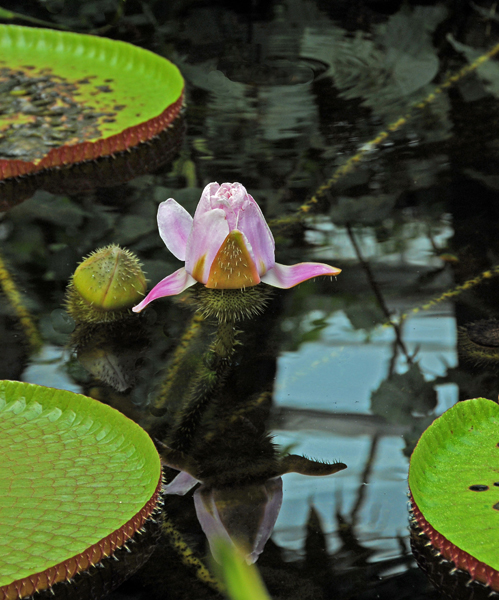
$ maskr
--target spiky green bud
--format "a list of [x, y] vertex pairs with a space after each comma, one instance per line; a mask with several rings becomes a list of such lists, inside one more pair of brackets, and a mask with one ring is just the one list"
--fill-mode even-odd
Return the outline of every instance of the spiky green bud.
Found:
[[114, 244], [92, 252], [78, 267], [68, 287], [66, 299], [67, 310], [77, 322], [93, 323], [110, 322], [131, 314], [130, 309], [142, 299], [145, 294], [147, 285], [145, 276], [137, 259], [133, 253]]

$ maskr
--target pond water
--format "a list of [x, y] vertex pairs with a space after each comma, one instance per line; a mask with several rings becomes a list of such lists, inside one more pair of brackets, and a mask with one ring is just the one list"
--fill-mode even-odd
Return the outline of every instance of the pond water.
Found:
[[[499, 144], [499, 66], [493, 57], [477, 69], [473, 61], [499, 44], [499, 27], [494, 3], [338, 2], [299, 0], [247, 3], [236, 8], [229, 2], [152, 2], [127, 4], [121, 22], [105, 34], [150, 49], [177, 64], [187, 82], [187, 106], [182, 127], [159, 147], [153, 145], [138, 166], [120, 168], [115, 184], [92, 188], [92, 180], [104, 184], [99, 165], [63, 190], [65, 178], [34, 192], [18, 181], [2, 191], [16, 205], [0, 215], [1, 252], [43, 337], [43, 351], [30, 357], [23, 334], [7, 302], [0, 303], [0, 377], [78, 391], [113, 405], [152, 431], [165, 426], [165, 414], [149, 413], [193, 312], [182, 296], [158, 300], [143, 312], [147, 340], [109, 366], [95, 365], [95, 353], [79, 362], [69, 346], [73, 325], [62, 310], [66, 285], [78, 262], [96, 248], [116, 242], [139, 256], [151, 286], [180, 266], [161, 241], [155, 224], [158, 204], [172, 196], [192, 214], [206, 183], [240, 181], [259, 203], [275, 235], [277, 261], [287, 264], [313, 260], [343, 269], [337, 278], [316, 279], [274, 294], [264, 315], [241, 321], [243, 343], [231, 367], [230, 380], [239, 403], [264, 389], [273, 390], [266, 425], [276, 444], [298, 455], [347, 463], [347, 469], [329, 477], [311, 477], [294, 473], [283, 475], [283, 503], [270, 541], [257, 563], [274, 598], [417, 599], [438, 597], [412, 559], [408, 541], [407, 476], [410, 454], [423, 430], [456, 401], [479, 396], [497, 400], [499, 360], [495, 341], [484, 350], [471, 341], [465, 328], [478, 321], [499, 319]], [[152, 557], [149, 566], [114, 593], [113, 598], [185, 598], [214, 596], [169, 549]], [[167, 508], [185, 537], [202, 553], [205, 541], [196, 521], [191, 493], [183, 497], [167, 497]], [[83, 15], [55, 2], [51, 18], [74, 25]], [[87, 19], [97, 27], [113, 2], [89, 2]], [[43, 2], [31, 16], [47, 17]], [[116, 372], [126, 383], [116, 386]]]

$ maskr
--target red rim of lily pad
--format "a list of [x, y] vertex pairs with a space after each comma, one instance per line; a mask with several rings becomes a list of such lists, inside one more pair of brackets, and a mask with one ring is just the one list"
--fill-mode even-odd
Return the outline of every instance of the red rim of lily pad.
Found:
[[499, 405], [491, 400], [479, 398], [458, 403], [433, 422], [421, 437], [411, 457], [409, 481], [411, 510], [417, 527], [427, 538], [432, 547], [437, 551], [436, 562], [445, 559], [452, 562], [456, 568], [469, 574], [471, 581], [479, 582], [489, 587], [489, 591], [499, 591], [499, 557], [497, 550], [499, 515]]
[[488, 586], [495, 591], [499, 591], [499, 572], [483, 562], [477, 560], [470, 554], [460, 549], [437, 531], [428, 523], [415, 503], [411, 494], [410, 497], [411, 510], [418, 527], [425, 535], [431, 543], [431, 546], [437, 550], [441, 556], [453, 563], [456, 568], [469, 573], [471, 580], [475, 580]]
[[71, 392], [18, 382], [2, 381], [0, 385], [0, 431], [3, 442], [0, 457], [0, 597], [9, 600], [31, 595], [35, 592], [50, 589], [59, 582], [67, 581], [111, 556], [138, 532], [157, 510], [160, 501], [161, 475], [160, 459], [148, 434], [135, 423], [117, 411], [90, 398]]
[[126, 150], [157, 135], [171, 124], [180, 113], [184, 98], [184, 81], [177, 67], [167, 60], [151, 52], [124, 42], [88, 35], [10, 25], [0, 25], [0, 87], [2, 94], [0, 101], [0, 131], [7, 140], [0, 143], [0, 179], [14, 177], [54, 167], [87, 161]]

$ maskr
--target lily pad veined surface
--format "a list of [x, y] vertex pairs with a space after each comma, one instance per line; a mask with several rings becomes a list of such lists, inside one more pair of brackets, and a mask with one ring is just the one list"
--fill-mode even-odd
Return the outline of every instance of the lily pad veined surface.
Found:
[[58, 166], [90, 160], [122, 151], [154, 137], [171, 124], [179, 114], [183, 104], [184, 81], [178, 69], [169, 61], [151, 52], [126, 43], [88, 35], [9, 25], [0, 25], [0, 180]]
[[0, 386], [0, 525], [0, 598], [17, 598], [48, 588], [58, 582], [67, 580], [112, 554], [139, 530], [157, 507], [161, 478], [160, 460], [151, 440], [146, 432], [119, 412], [90, 398], [70, 392], [17, 382], [1, 381]]
[[412, 456], [409, 477], [409, 485], [414, 516], [419, 526], [445, 558], [454, 562], [455, 566], [469, 572], [472, 577], [499, 591], [499, 556], [497, 552], [499, 524], [499, 404], [486, 399], [479, 398], [458, 403], [435, 421], [423, 434]]

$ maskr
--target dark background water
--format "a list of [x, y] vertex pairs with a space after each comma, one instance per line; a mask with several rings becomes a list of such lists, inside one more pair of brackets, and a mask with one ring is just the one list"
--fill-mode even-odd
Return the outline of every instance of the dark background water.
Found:
[[[310, 478], [293, 474], [284, 476], [284, 503], [271, 541], [258, 563], [274, 597], [417, 599], [437, 597], [413, 562], [408, 545], [407, 480], [408, 458], [419, 436], [433, 419], [459, 400], [479, 396], [498, 399], [498, 361], [478, 354], [458, 329], [479, 320], [497, 318], [498, 280], [481, 274], [499, 264], [498, 123], [499, 67], [493, 59], [445, 89], [411, 116], [323, 193], [311, 211], [284, 227], [281, 218], [293, 214], [351, 157], [443, 82], [499, 42], [499, 26], [494, 1], [414, 2], [292, 0], [242, 3], [154, 0], [125, 3], [123, 15], [104, 34], [151, 50], [177, 63], [187, 82], [186, 130], [175, 141], [174, 160], [154, 146], [140, 164], [147, 172], [121, 184], [82, 192], [78, 182], [63, 193], [41, 190], [0, 216], [1, 249], [39, 323], [45, 345], [41, 356], [29, 358], [8, 304], [0, 304], [0, 376], [79, 391], [113, 404], [141, 422], [163, 367], [181, 334], [187, 317], [181, 303], [163, 299], [148, 310], [148, 324], [160, 333], [142, 361], [135, 387], [120, 394], [81, 368], [66, 348], [70, 328], [60, 310], [66, 284], [80, 258], [111, 241], [132, 249], [141, 259], [152, 285], [179, 266], [158, 237], [155, 218], [158, 203], [172, 196], [192, 213], [203, 188], [209, 181], [239, 181], [248, 188], [273, 226], [279, 262], [290, 264], [306, 260], [327, 262], [343, 269], [337, 280], [308, 282], [279, 296], [273, 311], [269, 360], [276, 372], [270, 425], [277, 443], [307, 456], [345, 462], [349, 469], [329, 478]], [[77, 2], [42, 0], [2, 6], [81, 31], [93, 31], [113, 21], [119, 4], [113, 0]], [[169, 581], [153, 588], [157, 597], [203, 597], [209, 593], [180, 571], [173, 555], [155, 559]], [[154, 593], [144, 584], [156, 579], [150, 573], [125, 585], [115, 597], [145, 597]], [[16, 201], [29, 194], [17, 183], [2, 191]], [[443, 293], [478, 277], [465, 291], [440, 299]], [[171, 511], [183, 511], [186, 505], [174, 504]], [[89, 176], [97, 179], [100, 165]], [[129, 178], [133, 167], [122, 167]]]

